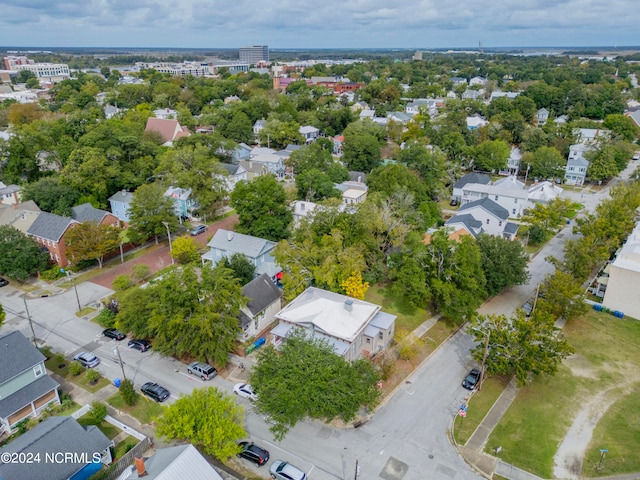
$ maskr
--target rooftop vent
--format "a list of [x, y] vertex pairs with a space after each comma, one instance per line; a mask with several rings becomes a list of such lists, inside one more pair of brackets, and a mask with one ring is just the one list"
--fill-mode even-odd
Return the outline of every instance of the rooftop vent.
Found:
[[229, 241], [233, 240], [234, 236], [234, 232], [230, 231], [228, 232], [227, 233], [227, 240]]
[[344, 302], [345, 306], [345, 309], [350, 312], [351, 310], [352, 312], [353, 301], [352, 299], [348, 299]]

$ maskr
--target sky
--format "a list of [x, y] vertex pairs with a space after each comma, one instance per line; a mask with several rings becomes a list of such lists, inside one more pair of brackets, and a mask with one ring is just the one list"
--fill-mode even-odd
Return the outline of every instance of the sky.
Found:
[[314, 1], [286, 0], [0, 0], [0, 46], [48, 47], [236, 48], [249, 45], [267, 45], [271, 48], [412, 48], [426, 50], [432, 48], [477, 48], [480, 41], [484, 47], [619, 46], [639, 46], [640, 1], [636, 0], [329, 0]]

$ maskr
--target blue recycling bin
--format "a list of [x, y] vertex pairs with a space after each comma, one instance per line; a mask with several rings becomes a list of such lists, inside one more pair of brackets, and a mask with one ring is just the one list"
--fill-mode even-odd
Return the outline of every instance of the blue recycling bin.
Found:
[[258, 339], [254, 342], [255, 347], [258, 348], [266, 343], [266, 338], [264, 337], [262, 337]]
[[115, 385], [118, 389], [119, 388], [121, 384], [121, 380], [119, 378], [115, 378], [113, 381], [114, 387]]
[[593, 304], [593, 309], [597, 311], [602, 311], [602, 304], [596, 303]]

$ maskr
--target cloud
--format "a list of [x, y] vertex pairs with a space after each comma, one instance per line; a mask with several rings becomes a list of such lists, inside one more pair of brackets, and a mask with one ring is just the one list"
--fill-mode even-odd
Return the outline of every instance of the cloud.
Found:
[[72, 41], [77, 46], [231, 47], [251, 43], [268, 43], [274, 47], [439, 47], [473, 45], [480, 39], [487, 44], [508, 45], [571, 45], [587, 41], [589, 45], [638, 44], [635, 32], [637, 20], [640, 16], [640, 2], [628, 0], [481, 0], [462, 2], [458, 0], [417, 0], [392, 3], [387, 0], [326, 0], [312, 5], [298, 0], [181, 0], [66, 0], [53, 2], [42, 0], [0, 0], [0, 43], [11, 45], [67, 46], [60, 41]]

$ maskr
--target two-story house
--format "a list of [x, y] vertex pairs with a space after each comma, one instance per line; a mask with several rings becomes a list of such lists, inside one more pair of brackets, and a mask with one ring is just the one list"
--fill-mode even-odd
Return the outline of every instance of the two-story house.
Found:
[[220, 179], [224, 182], [225, 188], [228, 192], [232, 192], [238, 182], [243, 181], [248, 181], [248, 172], [242, 165], [238, 164], [234, 164], [220, 163], [221, 167], [227, 171], [227, 175], [216, 174], [213, 176]]
[[[459, 208], [456, 216], [465, 215], [469, 215], [482, 224], [482, 232], [494, 236], [499, 236], [508, 239], [514, 239], [518, 229], [518, 225], [508, 221], [509, 215], [508, 211], [490, 198], [483, 198], [473, 202], [464, 204]], [[447, 222], [447, 226], [452, 226], [453, 222]]]
[[485, 174], [471, 173], [465, 175], [459, 179], [454, 183], [452, 195], [451, 200], [455, 200], [459, 203], [462, 203], [463, 191], [464, 187], [468, 184], [480, 184], [485, 185], [491, 183], [491, 178]]
[[178, 218], [183, 219], [191, 218], [193, 211], [199, 206], [193, 197], [191, 196], [192, 190], [171, 186], [165, 191], [164, 196], [172, 199], [174, 203], [174, 208], [175, 214]]
[[51, 260], [62, 267], [66, 267], [69, 263], [66, 254], [66, 244], [64, 236], [68, 229], [79, 223], [74, 219], [45, 212], [41, 212], [35, 219], [28, 229], [26, 234], [32, 238], [49, 252]]
[[304, 138], [306, 144], [309, 144], [319, 137], [321, 131], [317, 128], [309, 125], [299, 126], [299, 132]]
[[350, 181], [345, 181], [339, 184], [333, 184], [341, 193], [344, 205], [356, 205], [365, 201], [368, 193], [368, 186], [364, 183], [360, 181], [356, 181], [348, 180]]
[[12, 184], [8, 186], [1, 182], [0, 183], [0, 204], [13, 205], [20, 203], [20, 186]]
[[0, 204], [0, 225], [6, 225], [11, 226], [26, 234], [29, 228], [41, 212], [40, 208], [31, 200], [17, 204], [11, 205], [6, 205]]
[[118, 227], [120, 226], [120, 222], [117, 216], [107, 211], [93, 207], [90, 203], [85, 203], [71, 208], [71, 218], [80, 223], [89, 222], [93, 222], [97, 224], [108, 225], [112, 225]]
[[131, 203], [133, 199], [133, 193], [123, 190], [112, 195], [108, 200], [110, 205], [111, 211], [119, 220], [122, 224], [127, 225], [130, 221], [129, 212], [129, 208]]
[[581, 156], [569, 158], [565, 168], [565, 183], [569, 185], [583, 186], [585, 180], [590, 162], [585, 158]]
[[190, 136], [190, 133], [187, 127], [182, 127], [177, 120], [151, 117], [147, 119], [147, 123], [145, 128], [145, 132], [155, 132], [159, 134], [162, 139], [164, 146], [173, 146], [173, 142], [177, 139]]
[[0, 463], [0, 478], [15, 480], [33, 480], [37, 479], [58, 480], [82, 480], [90, 478], [101, 470], [103, 465], [112, 464], [111, 450], [114, 444], [96, 425], [84, 427], [73, 418], [68, 416], [52, 416], [32, 428], [2, 448], [0, 452], [18, 458], [39, 458], [39, 461], [28, 464], [15, 462]]
[[264, 128], [266, 121], [265, 119], [258, 119], [254, 124], [252, 130], [253, 128], [253, 134], [257, 142], [258, 140], [259, 142], [259, 137], [260, 133]]
[[536, 117], [538, 126], [543, 126], [548, 120], [550, 113], [547, 109], [543, 107], [537, 111]]
[[241, 309], [240, 318], [240, 324], [243, 332], [242, 337], [242, 342], [256, 336], [273, 322], [276, 314], [281, 308], [281, 304], [282, 290], [276, 286], [270, 277], [264, 273], [242, 287], [242, 295], [248, 298], [247, 306]]
[[498, 204], [505, 209], [510, 217], [518, 217], [522, 215], [527, 203], [528, 197], [528, 192], [524, 187], [524, 183], [519, 181], [513, 176], [508, 176], [493, 183], [485, 184], [468, 183], [462, 188], [461, 205], [474, 202], [480, 199], [488, 198]]
[[331, 345], [335, 353], [350, 361], [365, 357], [370, 357], [388, 348], [393, 339], [396, 316], [382, 311], [379, 305], [313, 287], [309, 287], [279, 312], [275, 316], [279, 323], [271, 332], [273, 342], [277, 347], [293, 331], [297, 328], [303, 329], [309, 337], [325, 340]]
[[275, 262], [272, 252], [277, 243], [268, 240], [219, 228], [207, 245], [211, 249], [201, 256], [203, 263], [210, 262], [215, 265], [224, 258], [229, 257], [236, 253], [244, 255], [256, 268], [256, 276], [266, 273], [273, 282], [276, 282], [282, 270]]
[[60, 404], [57, 389], [59, 385], [47, 374], [44, 362], [46, 357], [18, 331], [13, 331], [0, 337], [0, 437], [4, 433], [10, 433], [19, 422], [27, 418], [38, 416], [43, 409], [50, 405]]
[[[288, 156], [271, 148], [261, 147], [253, 147], [249, 160], [239, 162], [247, 172], [251, 172], [257, 168], [264, 174], [271, 174], [275, 175], [277, 179], [284, 179], [286, 171], [285, 166], [285, 160]], [[254, 176], [249, 175], [250, 179]]]

